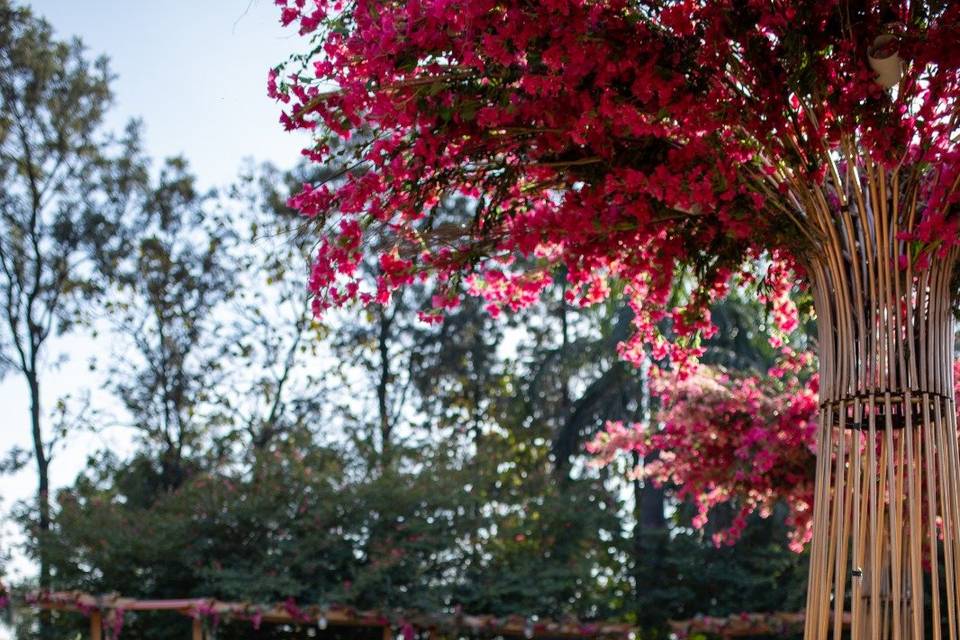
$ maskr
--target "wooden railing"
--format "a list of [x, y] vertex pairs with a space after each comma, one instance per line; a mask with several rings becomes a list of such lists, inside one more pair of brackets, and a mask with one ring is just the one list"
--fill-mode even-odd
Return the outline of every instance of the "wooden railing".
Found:
[[[297, 605], [291, 601], [269, 605], [220, 601], [208, 598], [144, 600], [112, 595], [97, 596], [80, 592], [32, 593], [26, 601], [35, 608], [78, 612], [89, 616], [90, 640], [103, 640], [105, 629], [120, 630], [125, 611], [169, 611], [192, 618], [192, 640], [205, 640], [207, 627], [215, 621], [247, 621], [258, 629], [261, 623], [315, 625], [323, 629], [330, 627], [365, 627], [382, 629], [382, 640], [393, 640], [395, 630], [399, 630], [400, 640], [411, 640], [417, 630], [456, 634], [463, 632], [493, 637], [535, 639], [633, 640], [639, 636], [636, 625], [620, 622], [585, 622], [571, 619], [555, 620], [517, 616], [474, 615], [459, 613], [426, 614], [414, 612], [363, 610], [341, 605]], [[679, 639], [700, 633], [725, 640], [761, 636], [782, 636], [802, 633], [805, 617], [803, 613], [776, 612], [737, 614], [725, 617], [697, 616], [687, 620], [669, 622], [670, 629]], [[849, 613], [843, 620], [844, 627], [849, 625]]]

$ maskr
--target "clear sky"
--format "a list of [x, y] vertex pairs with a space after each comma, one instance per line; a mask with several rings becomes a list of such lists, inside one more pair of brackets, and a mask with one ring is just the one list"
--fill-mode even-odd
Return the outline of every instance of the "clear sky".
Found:
[[[26, 3], [51, 22], [59, 37], [80, 36], [93, 55], [106, 54], [117, 77], [114, 86], [116, 101], [108, 125], [119, 130], [129, 118], [141, 118], [145, 125], [145, 150], [155, 159], [182, 154], [189, 160], [203, 187], [229, 184], [245, 157], [274, 163], [283, 167], [295, 164], [303, 141], [283, 131], [278, 123], [279, 109], [265, 94], [267, 70], [303, 45], [294, 32], [280, 29], [277, 10], [271, 0], [36, 0]], [[86, 366], [98, 347], [82, 336], [55, 343], [53, 352], [69, 352], [69, 360], [45, 375], [44, 402], [47, 409], [63, 394], [89, 389], [100, 404], [107, 399], [99, 389], [103, 380]], [[0, 382], [0, 455], [13, 445], [30, 446], [26, 389], [21, 379], [12, 374]], [[121, 429], [108, 429], [101, 433], [76, 437], [54, 461], [51, 474], [55, 487], [70, 482], [92, 452], [106, 446], [122, 450], [129, 447], [129, 436]], [[0, 513], [7, 513], [13, 501], [30, 496], [36, 487], [32, 466], [14, 477], [0, 477]], [[10, 524], [0, 528], [0, 548], [9, 548], [18, 539]], [[12, 568], [17, 573], [33, 571], [20, 559]]]
[[202, 180], [215, 184], [231, 181], [242, 158], [250, 156], [284, 165], [296, 160], [300, 145], [277, 124], [279, 109], [265, 94], [267, 69], [301, 47], [296, 31], [282, 29], [277, 19], [279, 14], [272, 0], [37, 0], [27, 3], [49, 20], [61, 35], [79, 35], [94, 54], [106, 53], [118, 78], [115, 84], [116, 102], [112, 120], [117, 127], [132, 116], [145, 120], [147, 149], [156, 158], [185, 153]]

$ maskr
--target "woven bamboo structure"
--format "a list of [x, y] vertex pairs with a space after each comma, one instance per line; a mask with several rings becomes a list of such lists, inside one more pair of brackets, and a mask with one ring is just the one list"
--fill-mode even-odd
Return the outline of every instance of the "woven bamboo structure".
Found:
[[[902, 233], [913, 230], [920, 216], [918, 202], [922, 187], [920, 173], [885, 169], [847, 148], [843, 160], [833, 165], [828, 186], [800, 190], [815, 248], [805, 259], [818, 318], [821, 408], [819, 421], [814, 526], [807, 605], [805, 640], [957, 639], [960, 610], [960, 476], [952, 362], [954, 343], [951, 282], [957, 252], [932, 252], [929, 267], [915, 267], [916, 250]], [[841, 625], [846, 611], [851, 615], [849, 633]]]

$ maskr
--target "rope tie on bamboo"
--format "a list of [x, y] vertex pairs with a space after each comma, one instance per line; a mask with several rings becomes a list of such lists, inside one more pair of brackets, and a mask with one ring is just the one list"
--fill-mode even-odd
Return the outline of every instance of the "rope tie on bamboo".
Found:
[[[839, 399], [823, 401], [819, 406], [822, 412], [831, 409], [833, 426], [853, 430], [867, 431], [870, 427], [872, 416], [874, 428], [881, 429], [889, 425], [892, 429], [902, 429], [909, 425], [919, 425], [923, 423], [923, 404], [930, 401], [938, 401], [944, 403], [952, 403], [954, 399], [940, 393], [934, 392], [910, 391], [909, 393], [893, 392], [884, 392], [853, 394]], [[910, 411], [906, 411], [906, 406], [909, 401]], [[854, 416], [859, 413], [860, 419]], [[891, 408], [887, 414], [887, 406]]]

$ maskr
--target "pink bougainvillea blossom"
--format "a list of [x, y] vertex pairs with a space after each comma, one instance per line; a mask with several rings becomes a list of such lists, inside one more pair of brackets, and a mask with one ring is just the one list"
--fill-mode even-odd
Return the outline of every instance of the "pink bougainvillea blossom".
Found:
[[734, 377], [703, 367], [698, 374], [681, 382], [659, 383], [665, 407], [657, 418], [658, 428], [643, 424], [610, 423], [587, 447], [601, 465], [626, 451], [637, 451], [646, 461], [634, 474], [659, 484], [673, 483], [679, 500], [691, 499], [699, 511], [692, 524], [699, 529], [705, 525], [711, 508], [728, 502], [738, 510], [732, 525], [714, 535], [715, 544], [734, 543], [746, 525], [746, 517], [754, 512], [767, 515], [780, 500], [787, 505], [791, 548], [798, 551], [810, 539], [812, 522], [814, 442], [817, 410], [817, 376], [802, 384], [796, 374], [779, 379], [761, 376]]
[[[565, 272], [572, 301], [590, 305], [623, 290], [635, 312], [635, 333], [621, 348], [622, 357], [639, 362], [645, 353], [685, 374], [693, 374], [703, 338], [713, 331], [708, 306], [727, 291], [734, 274], [751, 271], [769, 280], [768, 302], [783, 332], [798, 321], [788, 294], [812, 248], [804, 185], [823, 185], [824, 206], [840, 211], [837, 190], [880, 166], [899, 168], [918, 186], [918, 219], [901, 262], [921, 267], [959, 242], [960, 158], [955, 115], [960, 92], [960, 4], [868, 1], [849, 6], [818, 0], [763, 1], [687, 0], [663, 4], [622, 0], [407, 0], [278, 0], [280, 21], [308, 39], [302, 54], [268, 73], [268, 92], [284, 104], [283, 126], [308, 130], [317, 137], [305, 156], [344, 169], [330, 183], [306, 185], [290, 202], [316, 223], [320, 241], [310, 282], [317, 314], [334, 305], [382, 303], [394, 289], [429, 276], [450, 290], [444, 300], [465, 293], [483, 296], [493, 314], [535, 301], [549, 273]], [[904, 76], [894, 90], [882, 87], [867, 58], [876, 37], [893, 33]], [[364, 280], [360, 257], [366, 250], [379, 255], [382, 273], [374, 283]], [[443, 202], [464, 195], [476, 205], [459, 213], [444, 211]], [[421, 310], [423, 319], [436, 321], [442, 307]]]

